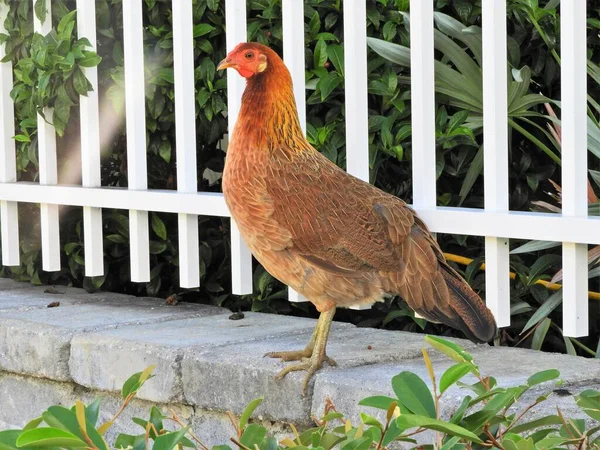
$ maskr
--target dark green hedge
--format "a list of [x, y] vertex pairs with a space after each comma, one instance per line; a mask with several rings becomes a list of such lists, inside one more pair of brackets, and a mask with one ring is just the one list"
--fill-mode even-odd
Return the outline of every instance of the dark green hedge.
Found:
[[[175, 215], [151, 214], [152, 282], [143, 285], [129, 282], [128, 218], [125, 211], [104, 210], [106, 277], [84, 278], [81, 208], [63, 208], [61, 214], [62, 272], [46, 273], [41, 270], [38, 206], [20, 204], [22, 267], [2, 269], [1, 274], [38, 284], [67, 284], [136, 294], [166, 296], [177, 293], [187, 300], [210, 302], [232, 308], [314, 315], [311, 305], [289, 305], [284, 289], [257, 265], [254, 295], [239, 297], [230, 295], [229, 220], [200, 217], [202, 287], [198, 291], [182, 292], [178, 287], [177, 221]], [[9, 2], [11, 12], [5, 24], [10, 33], [1, 37], [15, 66], [15, 91], [19, 180], [37, 180], [35, 112], [42, 106], [53, 106], [58, 113], [55, 122], [60, 137], [58, 141], [60, 182], [80, 182], [78, 155], [72, 149], [79, 135], [78, 95], [90, 89], [80, 69], [98, 62], [94, 54], [86, 52], [85, 41], [77, 41], [73, 31], [75, 1], [53, 0], [54, 34], [44, 37], [32, 34], [32, 14], [43, 14], [43, 9], [32, 6], [30, 1]], [[330, 159], [343, 167], [345, 163], [342, 0], [307, 0], [305, 11], [306, 66], [309, 140]], [[369, 51], [369, 97], [371, 182], [411, 202], [410, 86], [406, 84], [409, 71]], [[215, 64], [225, 56], [224, 0], [194, 0], [198, 190], [220, 192], [220, 178], [225, 156], [219, 144], [226, 130], [226, 85], [223, 73], [216, 73]], [[149, 188], [176, 189], [176, 175], [172, 39], [170, 1], [144, 0], [144, 44], [145, 50]], [[123, 115], [122, 0], [97, 0], [98, 46], [103, 129], [108, 137], [102, 160], [103, 186], [127, 186], [126, 145], [122, 122], [109, 134], [111, 120]], [[459, 110], [438, 97], [438, 204], [482, 208], [481, 135], [468, 125], [469, 111]], [[560, 68], [553, 53], [558, 47], [558, 1], [508, 0], [508, 22], [512, 59], [515, 71], [527, 66], [531, 71], [530, 91], [558, 100]], [[510, 137], [510, 208], [529, 210], [534, 199], [556, 204], [545, 192], [555, 192], [549, 178], [560, 184], [560, 169], [538, 145], [514, 130]], [[541, 277], [549, 278], [561, 267], [557, 249], [515, 255], [510, 262], [519, 275], [513, 285], [514, 325], [502, 332], [501, 342], [515, 344], [520, 331], [549, 296], [547, 290], [531, 282]], [[409, 0], [368, 0], [368, 35], [407, 46], [409, 38], [403, 13], [408, 11]], [[262, 42], [281, 52], [281, 0], [249, 0], [249, 40]], [[414, 320], [399, 299], [366, 312], [340, 312], [342, 318], [359, 324], [417, 330], [425, 324]], [[476, 259], [466, 270], [466, 278], [484, 294], [483, 274], [477, 270], [483, 254], [483, 239], [474, 237], [439, 235], [443, 250]], [[574, 352], [573, 341], [562, 339], [559, 308], [536, 319], [536, 339], [525, 338], [525, 345]], [[436, 1], [436, 10], [460, 20], [465, 27], [481, 25], [481, 0]], [[589, 1], [589, 59], [596, 64], [600, 61], [599, 8]], [[599, 302], [591, 302], [591, 337], [580, 341], [592, 350], [581, 351], [590, 355], [598, 344]], [[525, 132], [551, 148], [544, 119], [534, 119], [534, 124], [525, 127]], [[600, 82], [590, 81], [590, 96], [599, 98]], [[452, 331], [427, 324], [427, 329], [447, 333]], [[598, 169], [598, 158], [590, 157], [590, 169]], [[551, 320], [549, 331], [542, 333], [547, 315]]]

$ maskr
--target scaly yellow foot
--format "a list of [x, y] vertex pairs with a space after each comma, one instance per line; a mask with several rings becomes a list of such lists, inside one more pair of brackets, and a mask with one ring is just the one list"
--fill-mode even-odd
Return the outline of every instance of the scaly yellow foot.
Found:
[[306, 395], [308, 387], [308, 383], [317, 370], [319, 370], [325, 361], [332, 366], [337, 366], [337, 363], [326, 355], [326, 346], [331, 325], [335, 312], [335, 308], [331, 310], [321, 313], [319, 320], [310, 341], [304, 350], [296, 351], [287, 351], [266, 353], [265, 357], [278, 358], [284, 361], [302, 361], [297, 364], [289, 365], [278, 373], [275, 378], [280, 379], [284, 377], [289, 373], [295, 371], [306, 371], [303, 383], [302, 394]]

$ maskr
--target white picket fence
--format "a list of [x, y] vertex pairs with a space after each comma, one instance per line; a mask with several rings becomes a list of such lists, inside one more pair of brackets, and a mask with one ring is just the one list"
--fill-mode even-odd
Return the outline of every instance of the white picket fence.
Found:
[[[562, 114], [562, 214], [509, 212], [507, 100], [506, 0], [484, 0], [483, 9], [484, 160], [485, 210], [436, 207], [433, 0], [411, 0], [411, 47], [414, 207], [434, 232], [486, 236], [486, 301], [502, 327], [510, 324], [509, 275], [509, 238], [563, 241], [564, 292], [563, 331], [566, 336], [583, 336], [588, 333], [587, 244], [600, 244], [600, 219], [587, 216], [586, 43], [586, 2], [579, 0], [561, 0]], [[150, 279], [148, 211], [175, 213], [179, 215], [180, 286], [190, 288], [199, 286], [198, 215], [230, 216], [221, 194], [196, 192], [196, 164], [192, 0], [173, 0], [176, 137], [178, 192], [147, 190], [146, 134], [142, 34], [142, 0], [127, 0], [123, 2], [128, 167], [129, 189], [102, 188], [100, 174], [100, 137], [96, 68], [85, 69], [95, 91], [81, 98], [81, 118], [82, 186], [57, 185], [56, 141], [54, 129], [39, 117], [39, 183], [16, 182], [13, 103], [8, 95], [13, 85], [11, 63], [0, 65], [0, 186], [2, 265], [19, 265], [18, 202], [41, 203], [43, 270], [55, 271], [60, 269], [60, 252], [58, 204], [84, 207], [85, 271], [88, 276], [103, 275], [102, 208], [130, 210], [131, 281], [146, 282]], [[368, 181], [368, 142], [366, 0], [344, 0], [345, 72], [347, 151], [347, 171]], [[283, 0], [284, 59], [292, 73], [302, 124], [305, 128], [303, 0]], [[232, 265], [233, 293], [250, 293], [252, 288], [251, 254], [232, 224]], [[225, 0], [228, 50], [247, 38], [245, 0]], [[95, 0], [77, 0], [79, 36], [96, 43]], [[245, 81], [235, 74], [228, 74], [229, 128], [234, 126]], [[50, 13], [43, 24], [35, 20], [35, 30], [46, 34], [51, 28]], [[291, 292], [290, 300], [304, 300]], [[5, 53], [0, 45], [0, 59]], [[52, 0], [46, 0], [50, 11]]]

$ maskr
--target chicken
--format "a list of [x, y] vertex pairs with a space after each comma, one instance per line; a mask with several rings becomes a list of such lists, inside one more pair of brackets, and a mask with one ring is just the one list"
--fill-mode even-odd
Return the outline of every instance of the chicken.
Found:
[[404, 201], [350, 175], [328, 160], [309, 144], [301, 129], [294, 97], [291, 77], [281, 58], [271, 49], [258, 43], [240, 43], [218, 66], [219, 70], [233, 68], [247, 81], [240, 112], [229, 144], [223, 176], [223, 193], [229, 209], [253, 255], [273, 276], [302, 294], [315, 305], [321, 316], [305, 350], [290, 352], [276, 352], [265, 355], [287, 361], [300, 361], [283, 369], [277, 376], [282, 377], [293, 371], [306, 371], [303, 386], [305, 393], [311, 376], [326, 362], [336, 365], [326, 354], [326, 344], [336, 307], [370, 304], [399, 294], [414, 311], [431, 321], [444, 323], [460, 330], [474, 342], [487, 342], [493, 338], [497, 328], [492, 315], [480, 298], [457, 272], [448, 265], [437, 243], [423, 222]]

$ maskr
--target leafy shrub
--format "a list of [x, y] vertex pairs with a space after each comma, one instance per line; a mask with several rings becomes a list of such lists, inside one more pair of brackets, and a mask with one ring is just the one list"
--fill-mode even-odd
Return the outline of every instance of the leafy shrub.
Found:
[[[85, 40], [77, 40], [73, 33], [75, 0], [52, 0], [52, 15], [56, 30], [48, 37], [33, 34], [33, 14], [43, 14], [42, 2], [13, 2], [2, 0], [10, 9], [5, 25], [9, 33], [0, 37], [15, 68], [15, 99], [18, 178], [22, 181], [36, 181], [38, 169], [36, 150], [36, 113], [46, 107], [56, 108], [54, 122], [58, 130], [59, 182], [69, 173], [69, 183], [78, 183], [77, 159], [70, 145], [78, 138], [78, 95], [89, 89], [79, 69], [98, 62], [103, 126], [123, 114], [122, 0], [96, 0], [98, 32], [98, 57], [87, 52]], [[231, 308], [314, 316], [315, 312], [309, 304], [288, 304], [284, 287], [257, 265], [254, 274], [254, 294], [238, 297], [230, 294], [229, 220], [209, 217], [200, 217], [201, 289], [182, 292], [178, 287], [177, 218], [170, 214], [151, 214], [151, 282], [140, 285], [129, 281], [128, 217], [123, 211], [103, 210], [106, 276], [93, 278], [84, 277], [82, 208], [63, 208], [61, 212], [62, 271], [48, 274], [41, 270], [39, 211], [34, 205], [20, 204], [22, 267], [0, 269], [0, 274], [37, 284], [63, 284], [143, 295], [177, 295], [184, 300], [205, 301]], [[560, 185], [559, 141], [547, 127], [558, 122], [549, 119], [543, 100], [557, 108], [555, 101], [560, 98], [559, 20], [557, 0], [508, 0], [509, 62], [511, 66], [511, 89], [518, 89], [520, 101], [512, 112], [510, 144], [510, 208], [514, 210], [557, 206], [555, 185]], [[435, 1], [439, 67], [451, 74], [466, 67], [478, 101], [474, 103], [457, 100], [459, 85], [453, 95], [437, 95], [438, 205], [483, 207], [480, 68], [477, 48], [473, 43], [481, 25], [481, 0], [439, 0]], [[512, 326], [502, 330], [499, 343], [594, 356], [600, 355], [600, 302], [590, 303], [590, 336], [584, 339], [565, 338], [560, 327], [562, 298], [538, 283], [550, 280], [560, 269], [559, 249], [516, 242], [511, 262], [514, 278], [512, 285]], [[345, 166], [344, 81], [342, 3], [338, 0], [305, 0], [305, 22], [308, 140], [339, 166]], [[368, 72], [371, 182], [391, 193], [411, 201], [411, 145], [409, 72], [401, 60], [389, 61], [370, 50]], [[215, 62], [225, 56], [224, 0], [193, 0], [195, 53], [198, 190], [219, 191], [224, 158], [221, 142], [226, 129], [226, 82], [223, 74], [216, 72]], [[170, 0], [143, 0], [149, 188], [176, 189], [173, 65], [173, 46]], [[600, 106], [596, 100], [600, 95], [600, 8], [588, 1], [588, 52], [590, 115], [591, 144], [590, 171], [592, 190], [600, 187]], [[367, 32], [369, 36], [409, 48], [408, 0], [367, 0]], [[397, 299], [368, 311], [338, 312], [340, 318], [357, 324], [450, 334], [455, 331], [416, 319], [404, 304]], [[248, 39], [266, 44], [281, 52], [281, 0], [250, 0], [249, 5]], [[485, 295], [484, 277], [480, 269], [484, 251], [482, 238], [453, 235], [438, 235], [442, 248], [447, 252], [469, 258], [463, 273], [475, 289]], [[126, 143], [121, 124], [111, 124], [102, 159], [102, 185], [127, 186]], [[453, 48], [466, 56], [467, 66], [459, 66], [443, 48]], [[600, 270], [590, 272], [591, 285], [597, 287]], [[590, 214], [598, 214], [597, 196], [590, 206]]]
[[[497, 386], [495, 378], [482, 375], [472, 356], [453, 342], [427, 335], [426, 342], [456, 362], [436, 380], [427, 349], [422, 351], [433, 388], [433, 394], [424, 380], [414, 373], [403, 371], [391, 380], [395, 397], [376, 396], [363, 399], [359, 404], [385, 411], [384, 421], [362, 412], [360, 422], [356, 426], [327, 400], [323, 416], [315, 420], [316, 426], [299, 433], [292, 424], [294, 435], [278, 441], [262, 425], [249, 421], [253, 413], [262, 401], [262, 397], [252, 401], [237, 420], [229, 413], [235, 435], [230, 439], [240, 450], [309, 449], [362, 449], [383, 449], [398, 441], [419, 448], [443, 449], [490, 448], [513, 450], [540, 449], [600, 449], [600, 426], [587, 428], [585, 419], [566, 419], [558, 407], [556, 414], [531, 419], [527, 414], [549, 398], [550, 394], [541, 395], [531, 405], [519, 405], [518, 401], [532, 387], [558, 379], [560, 374], [557, 370], [548, 370], [535, 373], [522, 385], [504, 388]], [[31, 421], [21, 430], [0, 431], [0, 449], [15, 450], [21, 448], [89, 448], [103, 450], [111, 448], [149, 449], [152, 440], [152, 450], [170, 450], [174, 448], [209, 448], [176, 415], [166, 416], [154, 405], [147, 419], [136, 418], [132, 420], [144, 430], [138, 435], [120, 434], [111, 447], [103, 437], [151, 375], [152, 366], [142, 372], [135, 374], [124, 383], [122, 391], [123, 405], [112, 419], [98, 426], [100, 399], [86, 406], [80, 400], [70, 409], [53, 405], [38, 418]], [[455, 384], [473, 393], [464, 397], [459, 407], [446, 420], [440, 417], [440, 398]], [[574, 397], [582, 413], [600, 422], [600, 391], [586, 390]], [[463, 384], [460, 380], [468, 374], [474, 375], [478, 380], [475, 384]], [[168, 431], [163, 424], [168, 419], [180, 428]], [[418, 444], [415, 437], [424, 432], [430, 432], [420, 440], [429, 444]], [[221, 445], [212, 450], [232, 450], [228, 445]]]

